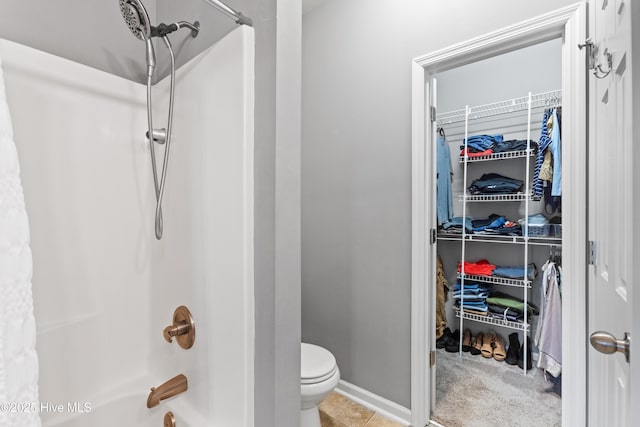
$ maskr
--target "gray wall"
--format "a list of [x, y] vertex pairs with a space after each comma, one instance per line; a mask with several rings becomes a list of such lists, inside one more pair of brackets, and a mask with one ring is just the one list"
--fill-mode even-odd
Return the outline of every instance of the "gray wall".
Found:
[[416, 57], [572, 3], [568, 0], [542, 0], [535, 2], [513, 2], [508, 0], [429, 2], [405, 2], [401, 7], [393, 0], [332, 0], [303, 16], [303, 27], [302, 274], [302, 340], [325, 346], [336, 356], [344, 380], [409, 408], [410, 402], [410, 358], [411, 130], [411, 60]]

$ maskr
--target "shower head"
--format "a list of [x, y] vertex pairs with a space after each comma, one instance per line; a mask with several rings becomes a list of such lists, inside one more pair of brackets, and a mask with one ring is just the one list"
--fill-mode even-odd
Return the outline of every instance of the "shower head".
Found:
[[144, 6], [140, 0], [119, 0], [120, 10], [125, 21], [131, 32], [139, 39], [144, 41], [146, 45], [146, 50], [147, 72], [148, 77], [152, 77], [156, 62], [155, 51], [151, 39], [152, 28], [148, 14]]
[[144, 6], [140, 0], [119, 0], [120, 10], [126, 23], [130, 30], [138, 39], [143, 40], [151, 38], [151, 26], [149, 16]]

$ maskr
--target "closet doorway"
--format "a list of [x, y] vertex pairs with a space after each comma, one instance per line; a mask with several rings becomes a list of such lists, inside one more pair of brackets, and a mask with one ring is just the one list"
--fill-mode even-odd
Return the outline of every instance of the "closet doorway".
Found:
[[[575, 5], [415, 60], [413, 78], [413, 214], [412, 275], [412, 425], [466, 425], [472, 416], [485, 416], [472, 425], [523, 425], [543, 409], [547, 418], [536, 417], [544, 425], [585, 425], [586, 354], [583, 349], [567, 346], [572, 336], [586, 337], [585, 272], [585, 208], [560, 203], [564, 196], [574, 199], [585, 195], [586, 163], [582, 154], [560, 159], [561, 154], [584, 150], [586, 103], [584, 57], [576, 45], [585, 39], [585, 5]], [[554, 322], [542, 320], [552, 311], [562, 313], [562, 327], [552, 330], [553, 339], [563, 344], [560, 362], [549, 358], [549, 348], [538, 337]], [[439, 275], [445, 278], [451, 289], [447, 303], [438, 302]], [[558, 295], [559, 265], [562, 265], [562, 307], [558, 308], [544, 289]], [[552, 128], [562, 126], [562, 148], [552, 148]], [[542, 357], [541, 365], [562, 380], [545, 382], [545, 373], [536, 367]], [[450, 207], [443, 195], [445, 181], [449, 181]], [[547, 186], [539, 180], [541, 174], [556, 181]], [[540, 164], [555, 165], [555, 173], [540, 169]], [[522, 310], [508, 307], [519, 299]], [[543, 153], [554, 151], [556, 163], [551, 155], [545, 161]], [[511, 343], [518, 351], [507, 355]], [[480, 337], [480, 343], [474, 348], [472, 339]]]
[[[561, 341], [561, 288], [562, 234], [560, 132], [562, 104], [562, 39], [555, 39], [436, 74], [432, 80], [436, 93], [436, 245], [436, 351], [435, 400], [431, 418], [445, 426], [467, 425], [474, 419], [479, 426], [488, 412], [494, 415], [483, 424], [492, 425], [520, 425], [519, 419], [536, 419], [540, 425], [559, 426], [561, 422], [561, 349], [558, 345]], [[545, 160], [536, 174], [537, 156]], [[557, 141], [551, 138], [557, 124]], [[461, 219], [467, 218], [465, 228]]]

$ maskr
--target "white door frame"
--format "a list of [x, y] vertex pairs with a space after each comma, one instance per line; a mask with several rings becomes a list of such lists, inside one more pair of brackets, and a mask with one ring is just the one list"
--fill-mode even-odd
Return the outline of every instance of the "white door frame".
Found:
[[580, 2], [447, 48], [414, 59], [412, 66], [412, 224], [411, 391], [411, 426], [429, 425], [431, 393], [431, 371], [428, 367], [429, 349], [435, 349], [435, 298], [431, 284], [435, 275], [435, 245], [430, 244], [430, 230], [435, 228], [435, 164], [435, 144], [430, 144], [435, 132], [431, 119], [430, 101], [432, 97], [430, 81], [434, 74], [467, 64], [555, 38], [563, 37], [562, 58], [563, 121], [563, 150], [568, 151], [563, 157], [563, 216], [572, 220], [563, 224], [563, 360], [571, 363], [563, 363], [562, 388], [562, 426], [586, 426], [587, 371], [586, 356], [586, 272], [587, 206], [586, 202], [587, 138], [587, 90], [585, 53], [576, 46], [585, 41], [587, 34], [586, 2]]

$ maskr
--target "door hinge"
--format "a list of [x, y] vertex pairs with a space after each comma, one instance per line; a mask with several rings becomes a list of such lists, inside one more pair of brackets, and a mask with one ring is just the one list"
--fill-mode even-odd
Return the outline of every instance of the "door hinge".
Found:
[[436, 121], [436, 107], [434, 106], [430, 106], [431, 121], [434, 122]]
[[436, 354], [435, 350], [432, 350], [430, 353], [429, 359], [430, 361], [430, 367], [432, 367], [435, 365], [436, 359]]
[[588, 264], [591, 265], [597, 265], [597, 246], [595, 241], [588, 241], [588, 249], [587, 247], [588, 253]]
[[433, 227], [430, 231], [430, 242], [431, 244], [435, 244], [437, 239], [436, 229], [434, 228]]
[[578, 44], [578, 48], [581, 50], [586, 47], [586, 54], [588, 62], [588, 69], [592, 70], [595, 69], [596, 56], [597, 52], [597, 46], [593, 42], [591, 38], [587, 38], [583, 44]]
[[609, 75], [612, 70], [613, 60], [613, 56], [611, 52], [605, 47], [603, 54], [607, 62], [607, 70], [602, 69], [602, 64], [597, 64], [598, 46], [594, 44], [591, 38], [587, 38], [583, 44], [578, 44], [578, 48], [581, 50], [586, 47], [586, 52], [588, 63], [588, 69], [593, 71], [594, 76], [599, 79], [605, 78]]

